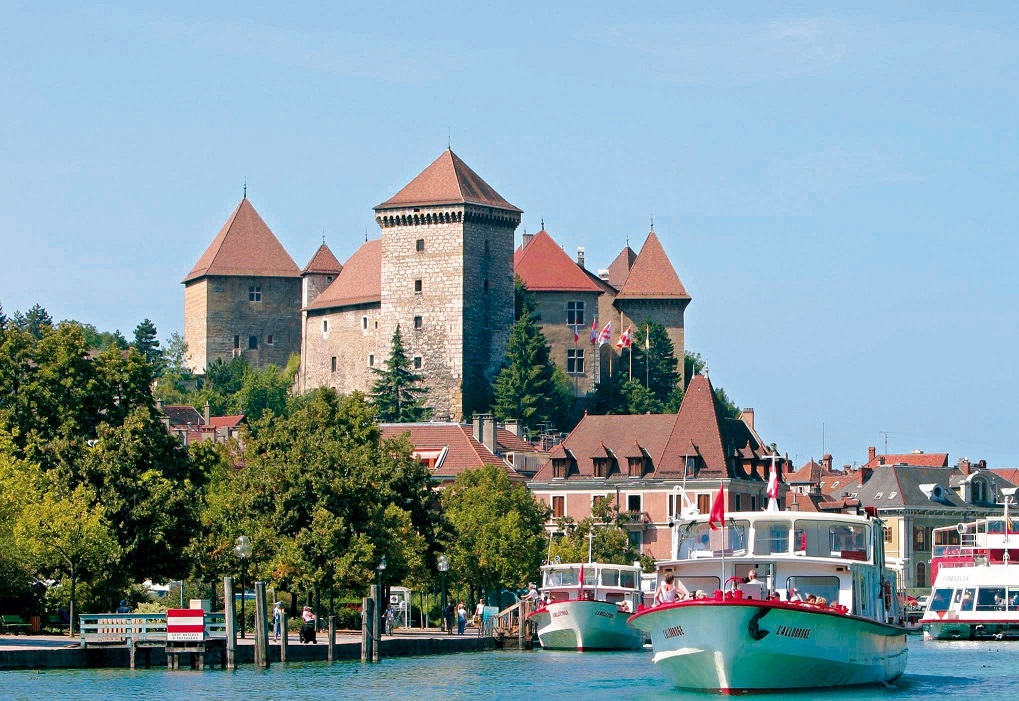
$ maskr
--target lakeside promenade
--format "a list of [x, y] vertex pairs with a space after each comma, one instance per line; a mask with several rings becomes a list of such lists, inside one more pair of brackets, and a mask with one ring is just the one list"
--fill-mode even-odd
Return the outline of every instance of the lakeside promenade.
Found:
[[[0, 635], [0, 670], [25, 669], [66, 669], [95, 667], [128, 668], [130, 663], [129, 650], [125, 645], [82, 648], [78, 637], [43, 635]], [[494, 638], [478, 636], [477, 629], [469, 629], [465, 635], [450, 635], [434, 629], [397, 629], [392, 636], [382, 636], [380, 652], [382, 658], [458, 653], [494, 649]], [[328, 656], [328, 635], [319, 632], [317, 644], [301, 644], [295, 631], [288, 636], [287, 662], [326, 661]], [[344, 631], [337, 634], [333, 660], [360, 659], [360, 632]], [[238, 638], [236, 656], [239, 665], [254, 664], [254, 637], [250, 635], [244, 639]], [[166, 657], [162, 647], [154, 647], [151, 652], [151, 664], [153, 668], [166, 666]], [[280, 664], [280, 644], [270, 639], [269, 652], [270, 663]]]

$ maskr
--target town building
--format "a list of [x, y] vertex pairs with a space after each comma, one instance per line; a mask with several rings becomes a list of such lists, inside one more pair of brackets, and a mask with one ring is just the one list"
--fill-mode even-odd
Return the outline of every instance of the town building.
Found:
[[[672, 548], [670, 524], [687, 506], [708, 514], [715, 493], [724, 488], [726, 511], [759, 510], [767, 505], [766, 491], [773, 453], [755, 432], [753, 414], [749, 409], [738, 419], [724, 417], [707, 375], [695, 375], [691, 380], [677, 414], [615, 415], [586, 415], [569, 436], [551, 452], [549, 458], [527, 485], [551, 510], [548, 532], [556, 531], [560, 519], [567, 518], [577, 521], [591, 516], [595, 501], [608, 499], [628, 518], [627, 528], [632, 545], [656, 559], [668, 557]], [[785, 459], [776, 457], [775, 462], [779, 477], [789, 469]], [[780, 506], [784, 499], [787, 487], [780, 482]], [[690, 504], [681, 503], [680, 487], [685, 491]]]
[[221, 416], [211, 416], [209, 402], [205, 404], [204, 413], [200, 413], [195, 407], [188, 405], [167, 405], [157, 402], [157, 409], [162, 415], [161, 420], [168, 433], [177, 437], [185, 446], [198, 442], [210, 441], [216, 443], [225, 443], [230, 440], [240, 440], [242, 428], [247, 424], [244, 414]]

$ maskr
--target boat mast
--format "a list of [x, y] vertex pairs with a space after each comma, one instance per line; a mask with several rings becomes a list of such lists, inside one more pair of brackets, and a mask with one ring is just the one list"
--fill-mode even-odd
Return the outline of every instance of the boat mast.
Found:
[[588, 535], [589, 545], [589, 551], [588, 564], [592, 564], [593, 546], [594, 534], [593, 530], [594, 529], [590, 530]]

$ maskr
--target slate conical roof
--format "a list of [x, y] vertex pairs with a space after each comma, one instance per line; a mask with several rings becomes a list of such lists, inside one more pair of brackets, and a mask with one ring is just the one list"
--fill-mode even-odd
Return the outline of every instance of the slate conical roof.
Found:
[[648, 236], [641, 250], [633, 264], [616, 299], [664, 299], [691, 300], [653, 230]]
[[339, 274], [343, 267], [325, 243], [322, 243], [318, 249], [302, 272], [302, 275], [307, 274]]
[[375, 207], [376, 210], [431, 205], [472, 204], [518, 212], [522, 211], [509, 203], [448, 148], [430, 165], [394, 196]]
[[236, 208], [213, 241], [183, 281], [187, 283], [206, 276], [300, 277], [301, 273], [299, 268], [245, 196]]
[[601, 293], [600, 289], [553, 239], [546, 231], [542, 230], [535, 235], [528, 244], [516, 250], [514, 256], [514, 271], [520, 277], [529, 291], [556, 291]]

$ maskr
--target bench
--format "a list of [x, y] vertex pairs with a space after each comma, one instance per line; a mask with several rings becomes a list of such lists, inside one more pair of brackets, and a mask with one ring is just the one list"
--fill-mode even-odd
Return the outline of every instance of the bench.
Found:
[[2, 628], [5, 633], [10, 633], [19, 634], [23, 632], [27, 634], [31, 626], [28, 622], [26, 622], [20, 615], [11, 614], [7, 615], [2, 615]]
[[59, 634], [63, 634], [63, 632], [69, 630], [70, 623], [61, 613], [52, 613], [47, 616], [45, 624], [43, 626], [44, 629], [50, 632], [56, 631]]

